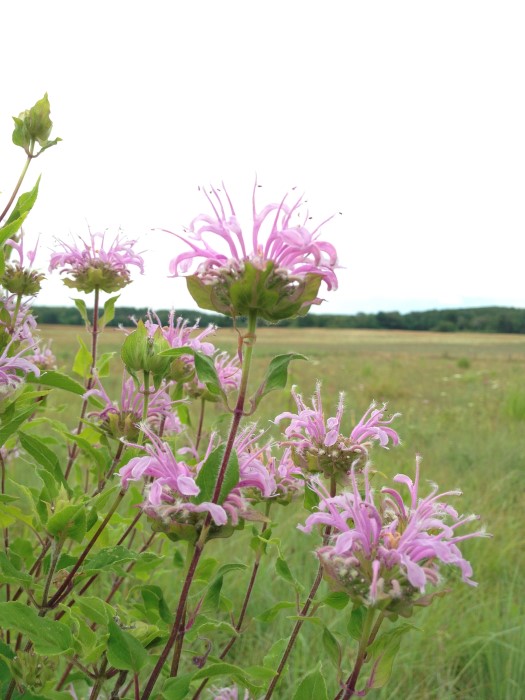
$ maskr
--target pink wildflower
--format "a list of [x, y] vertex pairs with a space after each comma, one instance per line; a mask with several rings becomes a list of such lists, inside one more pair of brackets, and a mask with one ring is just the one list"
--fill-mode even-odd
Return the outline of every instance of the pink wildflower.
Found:
[[311, 407], [306, 405], [301, 395], [292, 386], [292, 395], [297, 406], [298, 413], [283, 412], [274, 419], [277, 424], [286, 418], [291, 421], [284, 433], [287, 439], [283, 444], [293, 448], [302, 466], [311, 471], [323, 471], [326, 476], [331, 476], [340, 471], [348, 472], [354, 460], [366, 457], [373, 441], [377, 441], [382, 447], [387, 448], [390, 439], [395, 446], [399, 443], [399, 435], [388, 425], [400, 414], [396, 414], [386, 421], [383, 417], [386, 404], [379, 408], [373, 403], [348, 438], [341, 434], [341, 423], [344, 411], [344, 392], [340, 393], [336, 416], [325, 418], [321, 395], [321, 385], [318, 381]]
[[360, 493], [354, 469], [351, 474], [352, 490], [331, 498], [319, 483], [312, 482], [321, 497], [318, 511], [307, 518], [305, 525], [298, 528], [309, 533], [315, 525], [329, 526], [332, 530], [331, 542], [316, 551], [329, 579], [340, 589], [345, 590], [356, 600], [373, 604], [390, 600], [386, 609], [399, 611], [418, 602], [417, 595], [424, 592], [428, 584], [437, 585], [440, 581], [440, 571], [443, 564], [458, 567], [464, 582], [473, 586], [471, 565], [463, 557], [457, 545], [460, 541], [486, 535], [482, 530], [458, 536], [456, 530], [465, 524], [477, 520], [478, 516], [459, 516], [456, 510], [442, 501], [445, 496], [462, 495], [458, 490], [438, 494], [435, 486], [426, 498], [418, 497], [420, 462], [419, 456], [416, 460], [416, 475], [414, 483], [408, 476], [399, 474], [393, 480], [408, 487], [410, 502], [406, 505], [400, 493], [393, 488], [385, 488], [375, 497], [369, 484], [368, 467], [364, 473], [364, 496]]
[[131, 282], [129, 266], [133, 265], [139, 268], [140, 272], [144, 273], [144, 262], [140, 254], [135, 253], [133, 249], [136, 241], [121, 239], [118, 235], [108, 246], [105, 241], [105, 233], [90, 233], [90, 241], [87, 242], [80, 238], [82, 245], [69, 244], [64, 242], [59, 242], [64, 251], [55, 252], [51, 255], [49, 270], [60, 269], [60, 274], [67, 274], [71, 276], [63, 280], [66, 285], [87, 293], [97, 289], [110, 293], [122, 288]]
[[[213, 355], [215, 351], [215, 346], [210, 342], [205, 340], [206, 337], [216, 332], [216, 326], [211, 324], [205, 329], [199, 329], [199, 321], [195, 322], [191, 327], [189, 321], [180, 317], [175, 318], [175, 311], [171, 310], [169, 314], [167, 326], [163, 326], [158, 315], [153, 312], [148, 312], [148, 318], [144, 324], [148, 332], [149, 337], [153, 337], [159, 327], [164, 338], [169, 344], [171, 348], [189, 347], [193, 350], [197, 351], [209, 356]], [[198, 334], [195, 333], [200, 330]]]
[[[209, 308], [231, 315], [247, 315], [249, 311], [257, 310], [260, 315], [270, 321], [288, 318], [307, 311], [312, 304], [322, 302], [316, 295], [320, 282], [324, 281], [329, 291], [337, 288], [336, 267], [338, 257], [332, 244], [319, 240], [319, 231], [324, 222], [311, 231], [307, 227], [309, 216], [307, 211], [300, 221], [293, 220], [303, 203], [301, 197], [289, 207], [285, 196], [280, 203], [270, 203], [257, 213], [255, 199], [257, 187], [255, 182], [252, 200], [253, 220], [250, 243], [243, 233], [231, 200], [225, 190], [222, 196], [216, 188], [205, 194], [213, 211], [213, 215], [201, 214], [192, 221], [186, 238], [174, 233], [189, 246], [190, 250], [179, 254], [171, 261], [170, 272], [174, 277], [187, 273], [194, 262], [198, 262], [188, 289], [202, 308]], [[205, 239], [209, 235], [215, 239], [210, 245]], [[266, 240], [263, 231], [267, 227]]]
[[[101, 410], [92, 412], [90, 415], [98, 418], [113, 436], [119, 438], [136, 439], [138, 432], [136, 424], [143, 419], [144, 397], [144, 387], [137, 389], [131, 377], [123, 381], [120, 400], [118, 404], [112, 401], [106, 392], [98, 377], [96, 383], [98, 388], [90, 390], [84, 394], [84, 398], [95, 396], [103, 400], [106, 404]], [[181, 432], [182, 428], [180, 421], [172, 409], [173, 402], [165, 389], [161, 387], [150, 394], [148, 404], [147, 421], [150, 426], [158, 431], [162, 424], [164, 434]]]
[[0, 357], [0, 387], [3, 393], [9, 393], [20, 385], [24, 380], [24, 375], [28, 373], [34, 373], [38, 378], [40, 371], [35, 363], [23, 356], [24, 354], [30, 352], [34, 347], [25, 347], [14, 354], [10, 355], [11, 349], [12, 351], [16, 342], [11, 339], [5, 347]]

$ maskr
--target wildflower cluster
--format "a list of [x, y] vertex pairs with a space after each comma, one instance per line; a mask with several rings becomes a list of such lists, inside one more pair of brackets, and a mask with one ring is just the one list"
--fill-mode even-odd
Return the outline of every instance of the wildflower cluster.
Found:
[[[187, 275], [188, 288], [199, 305], [233, 317], [238, 346], [232, 355], [217, 346], [216, 325], [191, 324], [172, 310], [164, 322], [153, 310], [121, 334], [122, 381], [116, 391], [111, 353], [101, 354], [97, 338], [114, 315], [115, 296], [99, 304], [101, 294], [114, 292], [131, 283], [131, 269], [145, 270], [134, 241], [95, 232], [77, 242], [61, 243], [51, 256], [49, 271], [58, 270], [67, 286], [93, 296], [92, 312], [80, 298], [75, 300], [91, 342], [82, 341], [74, 362], [75, 379], [59, 369], [49, 344], [39, 345], [30, 303], [44, 277], [33, 269], [35, 251], [25, 255], [19, 232], [4, 237], [2, 295], [0, 302], [0, 423], [1, 511], [4, 547], [0, 555], [2, 650], [0, 694], [8, 700], [21, 696], [92, 698], [212, 697], [227, 700], [258, 698], [300, 696], [278, 685], [304, 621], [323, 616], [330, 596], [317, 597], [323, 578], [336, 595], [340, 611], [350, 599], [362, 625], [351, 625], [358, 652], [350, 638], [338, 640], [326, 627], [322, 637], [337, 668], [333, 678], [316, 669], [309, 674], [321, 700], [327, 700], [327, 682], [340, 700], [364, 694], [375, 685], [379, 660], [375, 659], [364, 689], [357, 690], [383, 620], [409, 614], [443, 592], [448, 570], [457, 570], [463, 582], [474, 586], [472, 567], [459, 549], [464, 540], [485, 535], [483, 530], [462, 531], [476, 516], [461, 516], [447, 501], [459, 491], [420, 495], [420, 461], [418, 457], [414, 481], [401, 473], [393, 480], [407, 490], [374, 486], [379, 477], [372, 469], [374, 450], [398, 446], [397, 413], [388, 415], [386, 403], [371, 403], [356, 426], [347, 426], [343, 391], [334, 411], [326, 412], [319, 380], [311, 401], [305, 401], [295, 385], [290, 391], [295, 407], [263, 423], [254, 415], [268, 394], [287, 388], [289, 362], [302, 357], [290, 352], [271, 359], [257, 386], [253, 385], [252, 367], [259, 319], [273, 322], [303, 314], [316, 304], [321, 283], [329, 290], [337, 288], [335, 247], [319, 238], [322, 225], [312, 228], [301, 198], [256, 207], [257, 183], [252, 196], [253, 222], [247, 239], [225, 188], [205, 193], [213, 213], [198, 215], [184, 234], [175, 234], [189, 249], [176, 251], [169, 270], [173, 276]], [[264, 623], [290, 607], [290, 630], [285, 645], [273, 644], [262, 665], [236, 665], [225, 658], [240, 637], [252, 633], [254, 625], [247, 624], [260, 583], [256, 577], [270, 560], [283, 597], [258, 618]], [[297, 580], [287, 560], [291, 528], [278, 530], [280, 514], [288, 507], [286, 522], [317, 538], [311, 583]], [[45, 102], [16, 119], [17, 138], [30, 158], [36, 143], [43, 149], [53, 145]], [[48, 391], [69, 392], [79, 404], [78, 417], [59, 407], [46, 414]], [[241, 604], [223, 594], [234, 571], [234, 588], [243, 587], [243, 569], [249, 569]], [[395, 651], [386, 634], [378, 639], [391, 667]], [[214, 547], [215, 538], [233, 538], [247, 546]], [[346, 682], [346, 658], [354, 664]], [[237, 536], [245, 528], [249, 539]]]

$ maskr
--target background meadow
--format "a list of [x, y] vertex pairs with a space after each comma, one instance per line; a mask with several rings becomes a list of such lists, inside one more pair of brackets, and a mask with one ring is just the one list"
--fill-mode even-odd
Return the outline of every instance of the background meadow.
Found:
[[[460, 512], [481, 514], [484, 525], [495, 536], [489, 540], [464, 542], [464, 554], [472, 562], [477, 589], [457, 585], [452, 593], [419, 612], [415, 619], [416, 627], [404, 641], [389, 685], [373, 697], [408, 700], [517, 700], [525, 695], [525, 639], [523, 517], [524, 508], [525, 432], [525, 337], [514, 335], [454, 334], [387, 331], [267, 328], [259, 329], [252, 384], [261, 377], [270, 357], [279, 352], [303, 352], [310, 361], [292, 364], [289, 386], [301, 377], [298, 389], [307, 398], [313, 393], [316, 380], [322, 377], [326, 413], [333, 416], [339, 390], [345, 390], [347, 411], [343, 433], [348, 433], [372, 400], [389, 402], [389, 411], [403, 413], [395, 425], [404, 443], [388, 452], [376, 449], [374, 467], [389, 477], [401, 472], [412, 474], [417, 450], [423, 455], [423, 478], [439, 483], [441, 490], [461, 488], [465, 495], [454, 503]], [[318, 542], [314, 535], [307, 537], [295, 529], [305, 518], [299, 506], [288, 509], [275, 534], [283, 536], [286, 529], [287, 554], [293, 573], [304, 582], [312, 580], [317, 566], [311, 552]], [[291, 612], [282, 609], [270, 623], [252, 618], [249, 608], [249, 625], [257, 631], [245, 645], [242, 637], [231, 653], [231, 660], [251, 658], [256, 664], [275, 640], [288, 635], [293, 623], [287, 617]], [[295, 687], [299, 679], [314, 666], [321, 654], [320, 628], [314, 622], [304, 626], [278, 697], [286, 698], [286, 687]], [[42, 334], [51, 340], [61, 370], [71, 367], [81, 329], [61, 326], [42, 326]], [[286, 583], [277, 578], [272, 565], [262, 568], [251, 604], [251, 613], [269, 609], [279, 598], [273, 593]], [[115, 396], [121, 381], [119, 351], [124, 332], [108, 328], [100, 339], [101, 352], [116, 352], [105, 385]], [[78, 415], [75, 397], [54, 391], [49, 399], [56, 418], [73, 426]], [[212, 542], [207, 556], [211, 557], [223, 547], [235, 547], [239, 561], [249, 561], [249, 531], [229, 540]], [[284, 409], [283, 393], [274, 392], [261, 405], [260, 426]], [[226, 579], [223, 594], [234, 601], [243, 594], [250, 569]], [[138, 570], [135, 575], [145, 582], [162, 585], [173, 578], [173, 568], [167, 566], [150, 573]], [[233, 353], [237, 343], [234, 331], [220, 330], [215, 344]], [[331, 629], [336, 636], [348, 634], [338, 620], [338, 611], [323, 609], [333, 615]], [[158, 550], [170, 555], [179, 547], [159, 535]], [[134, 596], [133, 580], [122, 585], [119, 595]], [[210, 428], [216, 417], [212, 407], [205, 419]], [[146, 523], [139, 537], [147, 538], [151, 531]], [[167, 604], [173, 610], [177, 593]], [[192, 653], [199, 649], [199, 640], [195, 640]]]

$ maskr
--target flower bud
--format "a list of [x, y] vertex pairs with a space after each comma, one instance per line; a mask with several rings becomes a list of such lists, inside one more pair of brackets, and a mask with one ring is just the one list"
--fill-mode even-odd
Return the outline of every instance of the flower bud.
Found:
[[161, 330], [157, 329], [152, 337], [150, 337], [142, 321], [138, 321], [137, 329], [128, 335], [121, 349], [121, 358], [130, 373], [135, 373], [139, 371], [149, 372], [158, 376], [163, 376], [168, 370], [171, 363], [171, 358], [162, 356], [158, 353], [171, 348], [169, 344], [163, 336]]
[[53, 124], [50, 118], [50, 106], [47, 92], [41, 100], [40, 100], [30, 109], [20, 113], [19, 117], [13, 117], [15, 123], [15, 127], [12, 137], [13, 143], [23, 148], [28, 155], [33, 156], [33, 148], [37, 141], [43, 150], [55, 144], [62, 139], [57, 138], [53, 141], [48, 141], [50, 136]]

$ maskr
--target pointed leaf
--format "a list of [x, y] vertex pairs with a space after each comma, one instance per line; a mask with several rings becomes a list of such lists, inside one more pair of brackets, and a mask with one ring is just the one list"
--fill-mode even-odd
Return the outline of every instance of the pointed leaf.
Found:
[[19, 632], [32, 641], [35, 651], [40, 654], [50, 656], [63, 654], [72, 649], [73, 639], [69, 627], [49, 617], [40, 617], [36, 611], [24, 603], [12, 602], [0, 603], [0, 618], [2, 622], [2, 626]]
[[114, 621], [110, 621], [108, 627], [110, 635], [108, 640], [107, 659], [111, 665], [120, 670], [126, 670], [135, 673], [139, 673], [146, 664], [148, 660], [148, 654], [142, 645], [137, 639], [127, 632], [121, 629]]
[[328, 700], [326, 685], [323, 676], [319, 670], [314, 670], [304, 677], [292, 699], [295, 700]]
[[104, 310], [102, 315], [98, 321], [99, 328], [102, 329], [115, 318], [115, 304], [119, 297], [118, 295], [108, 299], [104, 305]]
[[[212, 499], [225, 451], [225, 445], [221, 445], [212, 451], [203, 465], [196, 479], [196, 482], [200, 489], [200, 493], [194, 497], [194, 502], [199, 503], [212, 501]], [[232, 450], [226, 469], [218, 501], [218, 505], [222, 504], [230, 492], [239, 483], [239, 465], [236, 452]]]

